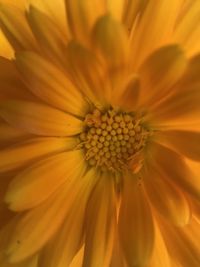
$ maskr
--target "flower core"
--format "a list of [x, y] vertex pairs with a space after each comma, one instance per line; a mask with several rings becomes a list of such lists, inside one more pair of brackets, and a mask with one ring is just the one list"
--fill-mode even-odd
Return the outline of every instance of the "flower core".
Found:
[[112, 109], [105, 112], [101, 112], [98, 110], [94, 110], [94, 112], [86, 115], [85, 122], [86, 126], [84, 132], [81, 133], [79, 137], [86, 156], [85, 157], [88, 162], [90, 166], [94, 166], [99, 167], [104, 171], [108, 170], [111, 171], [122, 171], [128, 167], [130, 162], [140, 153], [142, 149], [145, 145], [149, 132], [141, 123], [141, 118], [138, 118], [130, 113], [122, 112], [118, 112]]

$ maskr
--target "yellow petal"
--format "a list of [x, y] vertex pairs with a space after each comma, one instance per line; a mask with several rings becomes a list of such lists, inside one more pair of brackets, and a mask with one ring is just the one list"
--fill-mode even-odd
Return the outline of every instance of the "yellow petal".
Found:
[[6, 4], [8, 4], [16, 7], [22, 9], [20, 10], [25, 10], [25, 9], [27, 5], [27, 0], [1, 0], [1, 3]]
[[128, 31], [131, 32], [133, 26], [138, 16], [142, 14], [144, 12], [146, 5], [148, 1], [146, 0], [137, 0], [133, 1], [131, 0], [127, 0], [125, 6], [123, 14], [123, 22], [125, 25]]
[[185, 9], [187, 10], [184, 14], [183, 13], [179, 22], [175, 28], [174, 35], [175, 40], [183, 44], [186, 50], [188, 55], [190, 56], [200, 52], [200, 2], [197, 0], [192, 0], [194, 1], [190, 1], [185, 5]]
[[9, 205], [9, 209], [16, 211], [20, 211], [32, 208], [36, 206], [42, 202], [46, 199], [66, 181], [70, 179], [73, 174], [80, 168], [84, 162], [83, 154], [78, 150], [62, 153], [42, 160], [37, 162], [18, 174], [10, 183], [5, 196], [5, 202]]
[[50, 18], [52, 19], [59, 29], [63, 33], [63, 37], [68, 39], [69, 37], [69, 27], [67, 23], [66, 17], [65, 6], [65, 1], [63, 0], [24, 0], [26, 1], [31, 5], [35, 7], [46, 14]]
[[100, 178], [98, 183], [94, 189], [88, 203], [88, 206], [86, 216], [86, 234], [84, 256], [83, 263], [82, 267], [103, 267], [109, 267], [111, 258], [114, 239], [114, 233], [116, 225], [116, 212], [114, 190], [113, 182], [112, 178], [105, 174], [103, 174]]
[[136, 109], [139, 97], [140, 89], [140, 81], [138, 75], [132, 75], [127, 82], [124, 87], [122, 91], [122, 89], [115, 92], [114, 91], [113, 101], [115, 105], [124, 109], [128, 111], [133, 111]]
[[7, 40], [1, 29], [0, 30], [0, 56], [3, 57], [10, 59], [14, 57], [14, 52], [11, 46]]
[[152, 255], [152, 259], [151, 257], [149, 264], [146, 266], [151, 267], [162, 267], [160, 266], [167, 267], [171, 267], [171, 263], [170, 256], [167, 249], [166, 245], [159, 227], [157, 221], [155, 224], [155, 242], [154, 249]]
[[23, 82], [21, 81], [19, 73], [18, 73], [14, 64], [13, 61], [0, 57], [0, 82], [1, 86], [0, 91], [0, 101], [17, 98], [18, 99], [34, 99], [34, 97], [27, 89]]
[[199, 242], [200, 238], [199, 229], [200, 225], [194, 218], [193, 220], [189, 225], [184, 227], [185, 228], [175, 228], [171, 226], [167, 225], [162, 230], [170, 255], [171, 253], [171, 257], [175, 258], [180, 264], [180, 266], [188, 267], [195, 266], [193, 267], [198, 267], [199, 265], [200, 259], [200, 255]]
[[155, 2], [153, 1], [148, 1], [147, 5], [140, 21], [133, 35], [132, 40], [132, 47], [131, 49], [132, 53], [131, 57], [135, 60], [132, 61], [135, 69], [144, 61], [144, 59], [154, 51], [163, 45], [172, 42], [172, 37], [173, 30], [177, 17], [178, 12], [181, 5], [183, 1], [177, 0], [164, 0]]
[[110, 67], [114, 69], [123, 66], [126, 62], [127, 64], [129, 48], [128, 47], [128, 39], [124, 28], [123, 27], [120, 22], [116, 21], [109, 15], [105, 15], [98, 20], [94, 28], [93, 33], [93, 40], [94, 44], [96, 47], [100, 52], [104, 59]]
[[82, 267], [82, 264], [84, 252], [84, 244], [82, 247], [78, 252], [71, 263], [69, 267]]
[[22, 101], [12, 100], [14, 101], [8, 101], [1, 103], [0, 108], [0, 115], [10, 124], [14, 126], [27, 131], [38, 135], [51, 136], [68, 136], [80, 133], [82, 130], [82, 122], [78, 119], [73, 116], [53, 108], [52, 107], [34, 102]]
[[61, 226], [67, 215], [70, 211], [79, 195], [81, 189], [83, 184], [81, 178], [83, 179], [82, 176], [86, 170], [86, 165], [82, 164], [77, 170], [71, 177], [71, 178], [62, 185], [55, 193], [39, 206], [25, 213], [18, 219], [6, 250], [10, 262], [18, 262], [34, 254], [42, 248], [53, 236], [58, 230]]
[[102, 1], [96, 0], [90, 1], [92, 0], [65, 0], [66, 6], [68, 23], [70, 27], [70, 30], [74, 37], [81, 41], [85, 43], [88, 43], [90, 36], [91, 31], [93, 26], [98, 18], [99, 17], [105, 12], [105, 4], [103, 0]]
[[160, 172], [152, 158], [150, 163], [145, 172], [144, 183], [145, 181], [145, 187], [147, 191], [149, 198], [151, 202], [161, 215], [172, 223], [178, 226], [183, 226], [189, 223], [191, 212], [188, 203], [184, 195], [174, 184], [169, 181], [164, 172]]
[[17, 66], [22, 78], [33, 93], [40, 98], [51, 105], [57, 108], [79, 116], [83, 115], [85, 113], [86, 105], [83, 96], [74, 85], [67, 77], [66, 75], [57, 68], [51, 63], [39, 55], [35, 53], [31, 52], [23, 52], [16, 55], [16, 62]]
[[123, 11], [124, 13], [125, 3], [126, 1], [124, 0], [108, 0], [106, 1], [108, 10], [115, 19], [121, 20], [122, 19]]
[[185, 125], [188, 122], [192, 122], [199, 119], [200, 115], [200, 94], [199, 85], [197, 84], [187, 90], [180, 90], [173, 92], [171, 96], [157, 106], [155, 108], [149, 116], [149, 120], [151, 120], [153, 124], [154, 123], [162, 127], [165, 126], [175, 125], [175, 126], [185, 121]]
[[199, 161], [200, 161], [200, 145], [199, 147], [200, 141], [200, 132], [181, 131], [175, 130], [164, 131], [158, 132], [157, 142], [158, 142], [183, 155], [194, 160]]
[[178, 81], [183, 74], [185, 70], [187, 62], [183, 52], [179, 46], [175, 45], [169, 45], [171, 46], [166, 46], [159, 49], [154, 52], [144, 63], [139, 70], [139, 73], [141, 77], [141, 90], [140, 99], [141, 105], [147, 105], [151, 107], [155, 102], [159, 100], [172, 90], [172, 86]]
[[72, 207], [70, 212], [62, 226], [62, 227], [55, 237], [48, 244], [43, 251], [40, 258], [40, 262], [41, 266], [55, 267], [62, 267], [69, 266], [73, 258], [81, 247], [83, 241], [83, 237], [84, 233], [83, 232], [84, 226], [85, 210], [89, 195], [90, 195], [91, 191], [96, 183], [99, 176], [94, 169], [89, 170], [85, 176], [80, 179], [82, 179], [81, 183], [82, 183], [81, 189]]
[[0, 23], [2, 30], [10, 43], [15, 50], [16, 51], [18, 51], [24, 49], [28, 49], [35, 50], [36, 46], [34, 38], [26, 20], [25, 17], [24, 11], [21, 10], [11, 5], [8, 5], [0, 4]]
[[194, 197], [198, 199], [200, 199], [200, 188], [199, 177], [196, 177], [184, 161], [184, 160], [181, 156], [169, 149], [165, 147], [155, 143], [154, 142], [152, 146], [150, 149], [151, 156], [157, 164], [157, 168], [164, 174], [166, 178], [168, 178], [171, 182], [176, 184], [185, 191], [192, 195]]
[[52, 59], [56, 61], [61, 61], [62, 63], [63, 56], [63, 52], [66, 41], [61, 31], [53, 21], [44, 13], [39, 10], [33, 6], [31, 6], [27, 14], [27, 18], [31, 27], [32, 30], [37, 40], [37, 41], [40, 45], [44, 54], [45, 54]]
[[27, 259], [19, 263], [14, 265], [8, 262], [6, 257], [1, 259], [0, 257], [0, 266], [3, 267], [38, 267], [38, 255], [34, 255], [34, 256]]
[[101, 64], [95, 55], [89, 50], [84, 47], [80, 44], [73, 41], [68, 44], [66, 52], [67, 60], [69, 66], [69, 70], [73, 78], [73, 80], [77, 85], [77, 86], [96, 107], [100, 106], [105, 103], [104, 95], [106, 94], [104, 83], [105, 73], [104, 75], [104, 70]]
[[5, 172], [11, 170], [13, 170], [21, 166], [32, 163], [33, 162], [37, 159], [39, 159], [44, 156], [50, 155], [54, 153], [59, 152], [65, 151], [65, 150], [74, 148], [75, 144], [74, 143], [74, 138], [49, 138], [45, 137], [47, 138], [38, 138], [30, 139], [7, 148], [1, 150], [0, 153], [0, 172]]
[[142, 186], [138, 184], [137, 177], [128, 174], [124, 177], [124, 185], [122, 195], [122, 200], [119, 215], [119, 235], [122, 247], [128, 266], [145, 266], [148, 262], [150, 258], [153, 249], [154, 241], [154, 226], [151, 211], [144, 193]]
[[29, 136], [28, 134], [23, 131], [21, 131], [18, 129], [12, 127], [7, 124], [8, 123], [2, 122], [0, 120], [0, 146], [3, 147], [10, 145], [17, 142], [21, 141], [25, 138], [28, 138]]

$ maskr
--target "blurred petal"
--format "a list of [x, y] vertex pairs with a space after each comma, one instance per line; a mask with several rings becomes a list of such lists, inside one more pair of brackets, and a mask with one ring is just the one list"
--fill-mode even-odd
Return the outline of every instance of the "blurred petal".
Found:
[[[19, 218], [15, 226], [15, 228], [10, 240], [6, 251], [10, 262], [18, 262], [34, 254], [44, 246], [53, 236], [56, 233], [74, 204], [82, 189], [83, 185], [83, 182], [80, 178], [80, 174], [85, 172], [85, 165], [81, 165], [84, 169], [79, 169], [79, 174], [74, 172], [70, 179], [63, 184], [63, 186], [44, 202], [40, 205], [24, 214]], [[49, 223], [52, 221], [53, 219], [53, 223]]]
[[68, 23], [70, 27], [70, 30], [74, 37], [81, 41], [85, 43], [88, 43], [90, 34], [93, 26], [98, 18], [99, 17], [105, 12], [105, 4], [104, 0], [98, 1], [100, 0], [65, 0], [66, 6]]
[[0, 153], [0, 172], [10, 171], [15, 169], [21, 166], [23, 166], [41, 158], [41, 157], [53, 154], [53, 153], [65, 151], [65, 150], [74, 148], [74, 138], [50, 138], [44, 137], [46, 138], [36, 138], [27, 140], [1, 150]]
[[183, 74], [185, 70], [187, 62], [183, 52], [179, 46], [175, 45], [166, 46], [161, 48], [153, 53], [144, 63], [139, 70], [139, 72], [141, 79], [141, 90], [140, 99], [141, 105], [146, 104], [151, 107], [155, 102], [159, 100], [167, 94], [172, 90], [172, 86], [178, 81]]
[[5, 5], [0, 3], [0, 23], [2, 30], [10, 43], [15, 50], [16, 51], [27, 49], [35, 50], [36, 46], [35, 41], [27, 22], [25, 16], [24, 11], [21, 10], [11, 5]]
[[18, 127], [32, 133], [39, 135], [50, 136], [68, 136], [80, 133], [82, 129], [82, 122], [78, 119], [70, 115], [53, 108], [49, 106], [32, 102], [24, 101], [18, 101], [12, 100], [14, 101], [6, 101], [0, 105], [0, 114], [7, 122], [16, 127]]
[[134, 68], [137, 68], [144, 60], [144, 59], [154, 51], [163, 45], [172, 42], [172, 34], [175, 23], [179, 9], [183, 2], [179, 0], [162, 0], [155, 3], [154, 1], [148, 1], [147, 5], [141, 19], [133, 36], [132, 41], [132, 49], [131, 47], [133, 62]]
[[17, 66], [22, 78], [32, 92], [34, 94], [49, 104], [57, 108], [79, 116], [83, 115], [85, 111], [86, 107], [86, 103], [82, 95], [64, 73], [63, 73], [51, 63], [39, 55], [35, 53], [31, 52], [24, 52], [16, 54], [16, 62]]
[[73, 258], [81, 247], [83, 241], [85, 212], [86, 205], [90, 194], [99, 177], [96, 170], [92, 169], [86, 173], [84, 177], [80, 178], [82, 179], [81, 183], [82, 183], [81, 189], [69, 213], [57, 235], [50, 241], [43, 251], [39, 262], [39, 266], [58, 267], [62, 267], [69, 266]]
[[123, 66], [126, 62], [127, 64], [128, 56], [128, 39], [125, 30], [119, 22], [114, 20], [110, 15], [105, 15], [98, 20], [93, 30], [93, 38], [94, 46], [95, 44], [97, 50], [99, 50], [104, 59], [108, 64], [110, 67], [114, 69]]
[[64, 38], [69, 38], [69, 27], [67, 23], [65, 8], [65, 1], [63, 0], [25, 0], [29, 2], [28, 3], [37, 8], [49, 16], [57, 26], [62, 33]]
[[9, 59], [14, 57], [14, 53], [13, 49], [7, 40], [1, 29], [0, 30], [0, 57], [4, 57]]
[[179, 22], [175, 28], [174, 35], [175, 40], [183, 44], [186, 50], [188, 55], [190, 56], [200, 52], [200, 2], [197, 0], [192, 0], [194, 1], [189, 1], [189, 3], [186, 8], [187, 8], [187, 12], [181, 16], [181, 18]]
[[[84, 159], [82, 153], [77, 150], [59, 154], [42, 160], [37, 162], [18, 174], [10, 183], [5, 196], [5, 200], [11, 210], [20, 211], [32, 208], [36, 206], [42, 202], [46, 199], [65, 182], [71, 178], [71, 176], [78, 172], [80, 176], [80, 170], [84, 169], [83, 168], [83, 161]], [[37, 192], [37, 194], [34, 193]]]
[[164, 218], [168, 220], [172, 223], [178, 226], [183, 226], [189, 223], [191, 213], [190, 210], [189, 205], [184, 195], [179, 188], [169, 181], [164, 172], [160, 172], [156, 167], [155, 163], [152, 158], [150, 163], [145, 172], [144, 182], [147, 193], [151, 202], [155, 207], [163, 216]]
[[63, 52], [65, 44], [67, 41], [64, 37], [62, 33], [62, 32], [52, 20], [44, 13], [39, 10], [33, 6], [31, 6], [28, 11], [27, 16], [30, 26], [38, 42], [42, 49], [42, 52], [50, 58], [56, 61], [62, 61], [63, 57]]
[[115, 19], [121, 20], [122, 18], [123, 13], [125, 6], [125, 4], [126, 0], [108, 0], [106, 1], [108, 10]]
[[177, 184], [179, 186], [184, 190], [199, 200], [200, 200], [200, 188], [199, 177], [196, 177], [184, 161], [184, 160], [180, 155], [165, 147], [158, 144], [154, 143], [151, 148], [150, 150], [151, 150], [150, 154], [152, 159], [156, 162], [157, 162], [157, 167], [163, 174], [167, 178], [173, 183]]
[[151, 256], [154, 244], [154, 226], [151, 211], [146, 198], [142, 186], [138, 185], [137, 177], [136, 177], [129, 174], [124, 177], [124, 185], [122, 195], [122, 199], [119, 216], [119, 235], [122, 247], [128, 266], [145, 266], [148, 262]]
[[83, 263], [83, 267], [103, 267], [109, 267], [111, 259], [114, 239], [114, 233], [116, 225], [116, 206], [114, 192], [114, 187], [112, 178], [105, 174], [103, 174], [100, 178], [98, 183], [94, 189], [88, 203], [86, 218], [86, 235], [84, 255]]
[[193, 160], [200, 161], [200, 132], [180, 131], [172, 130], [168, 130], [170, 131], [162, 131], [158, 132], [157, 142], [158, 142], [164, 145], [180, 154], [192, 159]]

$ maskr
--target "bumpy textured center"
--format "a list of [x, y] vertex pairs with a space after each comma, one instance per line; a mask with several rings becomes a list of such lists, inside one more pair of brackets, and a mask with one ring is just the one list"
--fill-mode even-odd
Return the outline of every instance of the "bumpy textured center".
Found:
[[87, 115], [85, 119], [85, 125], [86, 123], [85, 131], [80, 134], [79, 138], [82, 146], [85, 152], [85, 157], [88, 162], [90, 166], [94, 166], [99, 167], [104, 171], [108, 170], [111, 171], [121, 171], [129, 167], [129, 164], [134, 158], [142, 149], [145, 145], [147, 138], [149, 134], [148, 130], [141, 124], [141, 118], [138, 118], [130, 113], [122, 112], [118, 112], [112, 109], [103, 113], [98, 110], [94, 110], [94, 112]]

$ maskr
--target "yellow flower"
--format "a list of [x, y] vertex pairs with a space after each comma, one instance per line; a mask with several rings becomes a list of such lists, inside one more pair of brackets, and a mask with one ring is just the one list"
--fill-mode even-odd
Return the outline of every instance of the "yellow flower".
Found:
[[35, 0], [16, 1], [0, 0], [0, 147], [0, 267], [170, 267], [199, 267], [200, 263], [200, 184], [199, 180], [200, 136], [200, 0], [194, 0]]

